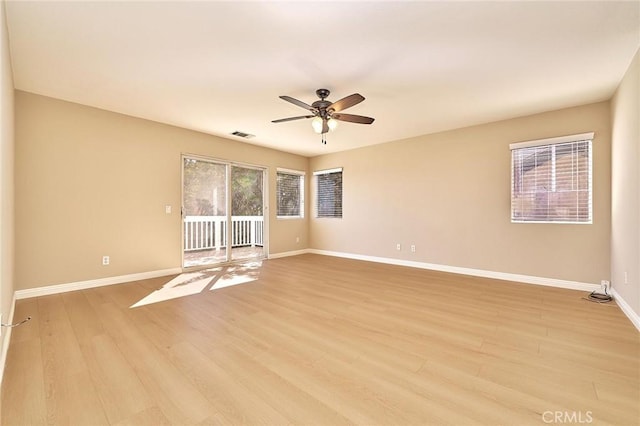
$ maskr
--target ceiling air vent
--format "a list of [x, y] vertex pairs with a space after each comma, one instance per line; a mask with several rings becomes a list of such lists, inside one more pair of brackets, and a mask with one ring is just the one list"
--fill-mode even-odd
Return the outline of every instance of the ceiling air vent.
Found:
[[255, 137], [255, 135], [254, 135], [239, 131], [235, 131], [230, 134], [232, 135], [248, 139], [251, 138]]

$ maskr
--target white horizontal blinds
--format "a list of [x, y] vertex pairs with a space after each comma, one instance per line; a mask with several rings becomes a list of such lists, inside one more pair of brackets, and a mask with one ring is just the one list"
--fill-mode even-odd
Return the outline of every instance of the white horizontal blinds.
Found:
[[304, 217], [304, 172], [282, 169], [278, 169], [277, 174], [277, 217]]
[[544, 144], [544, 140], [511, 145], [512, 153], [512, 165], [511, 220], [517, 222], [592, 223], [592, 143], [593, 133], [550, 139], [556, 143]]
[[313, 172], [316, 177], [317, 199], [316, 210], [318, 218], [342, 218], [342, 168], [337, 168], [328, 170]]

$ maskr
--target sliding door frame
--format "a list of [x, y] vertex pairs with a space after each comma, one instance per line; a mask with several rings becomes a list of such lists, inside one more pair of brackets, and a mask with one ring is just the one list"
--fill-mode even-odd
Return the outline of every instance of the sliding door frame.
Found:
[[[181, 246], [181, 266], [184, 271], [191, 271], [255, 260], [263, 260], [268, 258], [269, 248], [269, 194], [268, 190], [269, 186], [268, 181], [269, 175], [267, 166], [239, 162], [196, 154], [181, 153], [181, 203], [180, 216], [181, 238], [180, 242]], [[185, 215], [184, 200], [185, 193], [184, 170], [184, 165], [185, 159], [189, 159], [223, 165], [225, 166], [226, 216], [227, 214], [226, 238], [227, 244], [225, 261], [212, 264], [204, 265], [185, 266], [185, 232], [184, 219]], [[233, 167], [237, 167], [262, 171], [262, 205], [263, 227], [263, 255], [254, 259], [240, 259], [234, 260], [232, 257], [232, 249], [231, 245], [233, 229], [231, 218], [232, 214], [232, 199], [231, 180]]]

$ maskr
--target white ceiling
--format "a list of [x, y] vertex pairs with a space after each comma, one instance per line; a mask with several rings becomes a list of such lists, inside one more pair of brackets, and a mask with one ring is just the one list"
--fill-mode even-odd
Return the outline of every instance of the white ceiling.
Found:
[[[460, 2], [446, 1], [424, 2], [303, 1], [293, 2], [188, 2], [182, 1], [104, 2], [8, 1], [6, 6], [15, 88], [27, 91], [235, 139], [230, 133], [237, 130], [256, 135], [248, 142], [310, 156], [609, 99], [616, 88], [640, 44], [640, 2], [591, 1], [587, 2]], [[277, 98], [286, 94], [310, 104], [316, 99], [315, 89], [329, 88], [332, 102], [358, 91], [367, 99], [344, 112], [375, 117], [373, 125], [343, 123], [327, 136], [328, 144], [323, 146], [307, 120], [273, 124], [270, 120], [305, 114], [305, 110]]]

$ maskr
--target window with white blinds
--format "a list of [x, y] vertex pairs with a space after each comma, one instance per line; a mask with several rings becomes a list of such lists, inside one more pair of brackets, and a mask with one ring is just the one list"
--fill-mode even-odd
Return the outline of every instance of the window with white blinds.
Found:
[[316, 178], [317, 201], [316, 206], [316, 214], [318, 218], [342, 218], [342, 168], [333, 169], [313, 172]]
[[581, 134], [541, 140], [510, 144], [512, 160], [511, 205], [511, 222], [566, 223], [592, 223], [592, 147], [593, 133]]
[[277, 169], [277, 218], [300, 218], [304, 217], [304, 172], [284, 169]]

